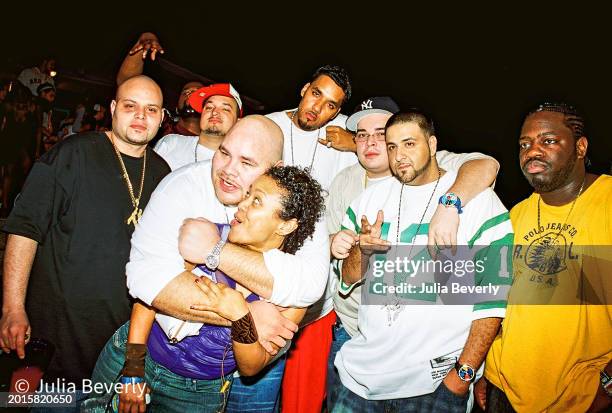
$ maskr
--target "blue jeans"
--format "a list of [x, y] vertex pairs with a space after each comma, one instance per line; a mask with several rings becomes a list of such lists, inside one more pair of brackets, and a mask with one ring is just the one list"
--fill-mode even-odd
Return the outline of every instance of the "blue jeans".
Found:
[[[222, 393], [220, 391], [224, 381], [233, 379], [231, 374], [219, 379], [209, 380], [202, 380], [187, 378], [174, 373], [157, 363], [147, 355], [145, 363], [145, 379], [151, 390], [151, 402], [147, 407], [147, 413], [162, 412], [213, 412], [222, 411], [229, 389]], [[129, 322], [118, 329], [108, 342], [100, 354], [93, 373], [92, 379], [93, 383], [113, 383], [118, 377], [124, 363], [125, 349], [129, 328]], [[89, 409], [91, 399], [82, 404], [83, 411], [97, 411], [99, 408]], [[113, 394], [101, 395], [108, 400]], [[100, 394], [93, 396], [100, 398]]]
[[235, 376], [230, 393], [226, 409], [226, 413], [231, 413], [252, 412], [263, 413], [267, 412], [272, 413], [279, 411], [279, 397], [286, 359], [286, 353], [273, 363], [272, 363], [255, 376], [249, 377]]
[[348, 413], [359, 412], [368, 413], [372, 412], [399, 413], [436, 413], [440, 412], [451, 413], [465, 413], [467, 408], [468, 399], [468, 395], [462, 397], [456, 395], [446, 388], [442, 382], [433, 393], [414, 397], [385, 400], [367, 400], [355, 394], [345, 387], [341, 385], [338, 390], [337, 398], [330, 413]]
[[327, 381], [327, 407], [329, 412], [337, 398], [338, 386], [342, 387], [342, 385], [337, 369], [334, 364], [336, 356], [344, 343], [351, 339], [350, 335], [346, 331], [341, 322], [339, 316], [337, 322], [332, 327], [332, 343], [328, 362]]

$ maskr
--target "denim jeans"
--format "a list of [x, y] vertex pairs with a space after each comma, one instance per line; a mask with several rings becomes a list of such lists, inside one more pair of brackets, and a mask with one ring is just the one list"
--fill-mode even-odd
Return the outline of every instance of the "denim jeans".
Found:
[[433, 393], [414, 397], [397, 399], [383, 400], [367, 400], [355, 394], [345, 387], [341, 385], [338, 391], [338, 397], [330, 411], [332, 413], [351, 413], [355, 412], [372, 413], [376, 412], [393, 413], [436, 413], [440, 412], [451, 413], [465, 413], [467, 408], [468, 395], [462, 397], [456, 395], [449, 390], [441, 383]]
[[351, 338], [343, 326], [339, 318], [338, 320], [332, 327], [332, 343], [328, 362], [327, 383], [327, 405], [328, 411], [331, 411], [333, 405], [337, 399], [337, 395], [338, 387], [343, 387], [337, 369], [334, 365], [336, 355], [340, 350], [343, 344]]
[[[145, 379], [151, 390], [151, 402], [147, 407], [147, 413], [162, 412], [213, 412], [222, 411], [229, 389], [222, 393], [220, 391], [224, 381], [233, 379], [231, 374], [219, 379], [211, 380], [202, 380], [187, 378], [174, 373], [157, 363], [147, 355], [145, 363]], [[92, 378], [93, 383], [113, 383], [118, 377], [124, 362], [125, 346], [129, 329], [129, 322], [118, 329], [108, 342], [102, 351], [95, 366]], [[82, 404], [82, 411], [96, 411], [96, 409], [89, 410], [89, 400]], [[102, 397], [111, 398], [112, 394], [94, 395], [94, 397]]]
[[272, 413], [279, 411], [279, 397], [286, 359], [286, 353], [277, 360], [272, 363], [255, 376], [249, 377], [236, 376], [234, 379], [227, 404], [226, 413], [239, 413], [243, 412]]

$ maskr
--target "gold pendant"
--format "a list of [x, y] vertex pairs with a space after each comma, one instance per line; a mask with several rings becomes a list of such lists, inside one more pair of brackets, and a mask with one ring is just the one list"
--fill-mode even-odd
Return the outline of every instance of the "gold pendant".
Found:
[[142, 215], [142, 209], [140, 209], [136, 206], [127, 221], [127, 225], [133, 224], [135, 227]]

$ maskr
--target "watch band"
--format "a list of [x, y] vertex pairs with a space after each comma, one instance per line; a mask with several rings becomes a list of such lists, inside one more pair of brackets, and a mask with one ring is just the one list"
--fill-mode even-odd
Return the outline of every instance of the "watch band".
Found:
[[139, 384], [145, 382], [145, 379], [142, 377], [138, 377], [122, 376], [120, 380], [121, 383], [124, 384]]
[[612, 397], [612, 377], [605, 372], [603, 369], [600, 373], [600, 377], [601, 385], [603, 389], [609, 397]]
[[210, 270], [214, 271], [218, 267], [220, 259], [220, 254], [222, 249], [226, 242], [222, 239], [217, 242], [217, 243], [213, 248], [211, 252], [205, 257], [205, 264]]
[[226, 242], [227, 241], [221, 240], [220, 239], [214, 247], [211, 253], [217, 256], [219, 256], [222, 248]]

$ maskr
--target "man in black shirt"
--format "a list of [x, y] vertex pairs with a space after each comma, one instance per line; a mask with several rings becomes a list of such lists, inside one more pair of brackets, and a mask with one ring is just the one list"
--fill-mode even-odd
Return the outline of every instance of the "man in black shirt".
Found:
[[126, 81], [117, 90], [116, 99], [111, 104], [112, 132], [90, 132], [74, 135], [57, 145], [36, 162], [17, 202], [3, 229], [8, 235], [4, 263], [3, 305], [0, 323], [0, 345], [4, 351], [15, 350], [21, 359], [25, 356], [24, 346], [31, 336], [43, 338], [53, 343], [56, 349], [45, 377], [49, 383], [62, 379], [80, 389], [84, 379], [89, 378], [99, 352], [116, 329], [129, 319], [131, 304], [126, 286], [125, 267], [129, 256], [131, 234], [154, 188], [169, 171], [167, 163], [146, 145], [156, 134], [163, 119], [161, 90], [155, 82], [146, 76], [137, 76]]

